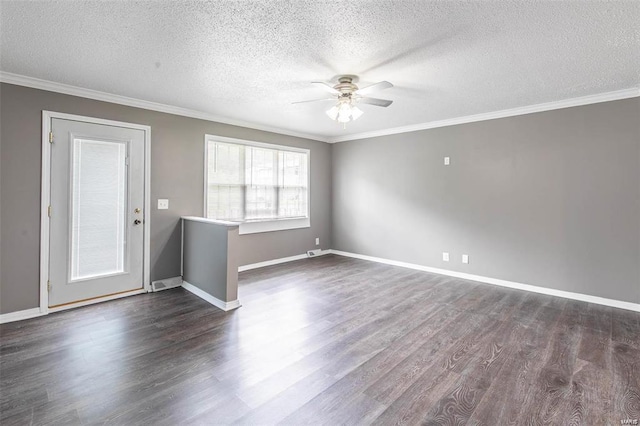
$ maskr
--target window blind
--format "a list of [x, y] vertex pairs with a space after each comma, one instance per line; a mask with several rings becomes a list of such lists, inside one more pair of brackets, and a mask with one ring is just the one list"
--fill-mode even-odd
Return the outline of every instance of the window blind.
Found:
[[207, 145], [207, 218], [244, 222], [308, 217], [308, 153], [208, 140]]

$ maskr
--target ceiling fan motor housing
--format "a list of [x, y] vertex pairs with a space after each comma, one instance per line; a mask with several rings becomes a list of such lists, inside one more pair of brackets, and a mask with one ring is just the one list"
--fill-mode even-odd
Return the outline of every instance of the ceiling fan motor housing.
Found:
[[338, 84], [334, 86], [334, 89], [342, 93], [341, 97], [349, 96], [358, 89], [357, 85], [353, 83], [355, 77], [351, 76], [342, 76], [338, 78]]

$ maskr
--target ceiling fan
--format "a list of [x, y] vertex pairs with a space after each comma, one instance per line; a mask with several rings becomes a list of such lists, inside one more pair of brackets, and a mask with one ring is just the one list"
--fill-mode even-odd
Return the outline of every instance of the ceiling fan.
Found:
[[312, 84], [330, 93], [332, 96], [328, 98], [317, 99], [305, 101], [294, 102], [293, 104], [322, 101], [333, 101], [337, 103], [330, 109], [325, 112], [332, 120], [345, 124], [350, 121], [355, 120], [363, 114], [363, 111], [356, 106], [357, 103], [366, 104], [383, 107], [388, 107], [394, 101], [369, 97], [368, 94], [394, 86], [389, 81], [382, 81], [360, 89], [356, 84], [358, 77], [354, 75], [343, 75], [338, 77], [338, 84], [334, 85], [324, 82], [312, 82]]

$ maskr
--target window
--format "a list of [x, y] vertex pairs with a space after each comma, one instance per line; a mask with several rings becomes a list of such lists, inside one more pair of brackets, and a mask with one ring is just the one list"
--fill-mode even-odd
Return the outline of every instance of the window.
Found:
[[309, 150], [206, 135], [205, 204], [205, 216], [209, 218], [230, 221], [241, 222], [240, 233], [248, 233], [309, 227]]

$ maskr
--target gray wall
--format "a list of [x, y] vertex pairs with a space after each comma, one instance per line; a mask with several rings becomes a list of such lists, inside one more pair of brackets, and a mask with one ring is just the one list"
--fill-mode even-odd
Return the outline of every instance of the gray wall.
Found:
[[183, 237], [183, 249], [184, 253], [183, 266], [183, 279], [223, 302], [230, 302], [238, 299], [238, 273], [237, 254], [234, 246], [239, 237], [239, 230], [237, 225], [232, 227], [217, 224], [188, 220], [184, 220]]
[[[638, 98], [490, 121], [330, 145], [318, 142], [0, 83], [0, 314], [37, 307], [39, 290], [39, 220], [41, 149], [41, 110], [49, 110], [149, 125], [152, 129], [151, 205], [159, 198], [170, 198], [170, 210], [151, 210], [151, 260], [153, 280], [180, 274], [180, 215], [202, 215], [203, 137], [207, 133], [301, 147], [311, 149], [311, 228], [240, 236], [240, 265], [299, 254], [314, 247], [314, 238], [321, 237], [322, 248], [331, 248], [575, 292], [640, 303], [640, 102]], [[441, 262], [441, 251], [451, 252], [450, 263]], [[462, 252], [472, 257], [469, 266], [460, 263]], [[452, 166], [442, 166], [443, 156], [451, 156]]]
[[[508, 118], [335, 144], [332, 151], [333, 187], [333, 248], [340, 250], [630, 302], [640, 303], [640, 98], [624, 100]], [[470, 255], [470, 265], [461, 264], [462, 253]], [[452, 255], [449, 263], [441, 261], [444, 250]], [[444, 156], [451, 156], [451, 166], [443, 166]]]
[[[39, 239], [41, 163], [41, 111], [48, 110], [142, 124], [151, 126], [151, 279], [156, 280], [180, 275], [180, 238], [179, 217], [183, 215], [201, 216], [203, 211], [204, 137], [206, 133], [311, 149], [311, 228], [240, 236], [240, 265], [300, 254], [315, 247], [315, 238], [320, 236], [322, 248], [330, 248], [331, 192], [330, 146], [325, 143], [168, 114], [6, 84], [0, 85], [0, 314], [38, 307], [39, 303]], [[158, 198], [170, 198], [170, 210], [154, 209]]]

